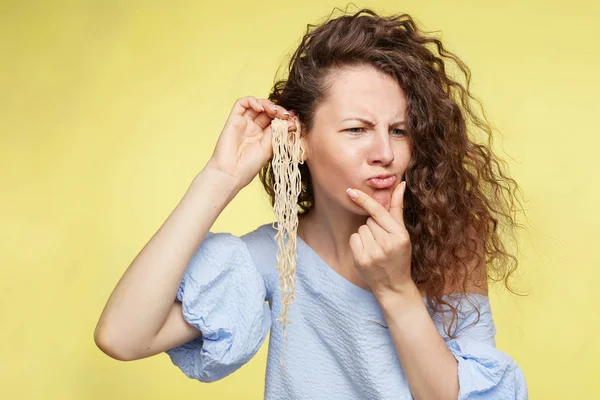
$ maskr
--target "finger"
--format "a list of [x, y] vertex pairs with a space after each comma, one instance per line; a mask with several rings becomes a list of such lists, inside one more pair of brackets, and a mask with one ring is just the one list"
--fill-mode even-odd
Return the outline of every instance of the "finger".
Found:
[[246, 109], [246, 110], [243, 114], [243, 116], [247, 116], [253, 119], [262, 112], [266, 111], [264, 107], [256, 97], [251, 97], [249, 101], [252, 107]]
[[250, 109], [253, 112], [257, 114], [262, 111], [262, 107], [255, 96], [247, 96], [238, 99], [234, 104], [232, 109], [232, 113], [239, 116], [243, 116], [246, 111]]
[[401, 226], [405, 226], [404, 223], [404, 197], [406, 190], [406, 181], [402, 181], [394, 190], [392, 196], [390, 209], [390, 213]]
[[[263, 130], [270, 125], [274, 118], [278, 118], [284, 120], [288, 120], [288, 132], [295, 131], [296, 129], [296, 124], [291, 117], [291, 113], [286, 110], [282, 107], [274, 104], [267, 99], [260, 100], [253, 96], [247, 96], [239, 100], [239, 105], [246, 110], [241, 115], [251, 117], [257, 125]], [[235, 111], [239, 113], [241, 109], [238, 107]]]
[[377, 243], [381, 243], [387, 235], [389, 237], [389, 233], [382, 228], [372, 217], [369, 217], [366, 222], [366, 224], [370, 229], [374, 238]]
[[359, 233], [355, 233], [350, 236], [349, 244], [351, 249], [353, 253], [353, 258], [357, 259], [363, 254], [364, 250], [364, 249]]
[[358, 230], [363, 246], [365, 252], [368, 254], [372, 253], [375, 248], [377, 244], [370, 229], [367, 225], [361, 225]]
[[[260, 112], [264, 112], [267, 113], [267, 109], [268, 107], [272, 107], [272, 103], [265, 99], [259, 99], [255, 97], [252, 97], [252, 102], [256, 104], [257, 105]], [[257, 109], [255, 108], [253, 109], [247, 109], [244, 114], [244, 115], [248, 115], [253, 116], [253, 114], [257, 114], [255, 110]]]
[[265, 109], [268, 115], [272, 118], [288, 119], [292, 115], [284, 107], [275, 104], [271, 101], [267, 99], [261, 99], [261, 104]]
[[272, 135], [272, 129], [270, 126], [264, 129], [264, 134], [260, 142], [261, 146], [262, 149], [267, 158], [269, 159], [273, 156]]
[[279, 105], [275, 105], [275, 109], [276, 109], [278, 113], [278, 118], [281, 114], [281, 119], [287, 119], [291, 117], [291, 115], [289, 111], [288, 111], [283, 107]]
[[[261, 99], [260, 104], [264, 107], [265, 111], [257, 116], [254, 120], [255, 123], [261, 127], [261, 129], [265, 129], [269, 125], [274, 118], [278, 118], [283, 120], [290, 119], [290, 122], [292, 122], [290, 118], [289, 112], [280, 106], [276, 105], [267, 99]], [[287, 123], [289, 128], [292, 124], [295, 128], [295, 124]]]
[[357, 197], [351, 199], [357, 204], [367, 211], [382, 228], [389, 233], [399, 233], [399, 227], [397, 222], [393, 216], [379, 203], [365, 193], [358, 189], [353, 189], [357, 193]]

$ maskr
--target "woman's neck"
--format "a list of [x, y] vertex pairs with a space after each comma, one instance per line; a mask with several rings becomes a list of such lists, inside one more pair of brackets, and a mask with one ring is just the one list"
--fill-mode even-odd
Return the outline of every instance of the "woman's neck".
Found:
[[347, 211], [336, 213], [320, 213], [317, 208], [313, 208], [307, 215], [299, 216], [297, 235], [332, 268], [345, 277], [358, 277], [357, 271], [354, 267], [354, 258], [349, 243], [350, 236], [358, 231], [358, 228], [363, 225], [368, 217], [354, 214], [351, 217]]

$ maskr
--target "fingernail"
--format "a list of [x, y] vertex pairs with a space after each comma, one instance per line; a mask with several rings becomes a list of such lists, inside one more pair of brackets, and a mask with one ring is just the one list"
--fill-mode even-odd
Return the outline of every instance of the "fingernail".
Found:
[[349, 196], [354, 199], [358, 197], [358, 193], [352, 189], [350, 188], [349, 187], [346, 191]]
[[287, 111], [285, 111], [284, 114], [285, 114], [289, 116], [290, 116], [290, 113]]

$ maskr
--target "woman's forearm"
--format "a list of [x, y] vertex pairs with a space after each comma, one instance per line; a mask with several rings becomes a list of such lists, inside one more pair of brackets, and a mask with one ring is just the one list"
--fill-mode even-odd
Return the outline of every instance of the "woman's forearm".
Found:
[[457, 399], [459, 390], [458, 373], [458, 363], [438, 331], [428, 311], [416, 285], [412, 284], [401, 293], [395, 292], [389, 292], [378, 296], [388, 327], [413, 397], [418, 400], [429, 399]]

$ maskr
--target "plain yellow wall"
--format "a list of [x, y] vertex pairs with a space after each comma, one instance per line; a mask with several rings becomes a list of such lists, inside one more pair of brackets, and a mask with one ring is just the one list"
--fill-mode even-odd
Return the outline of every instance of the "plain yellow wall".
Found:
[[[336, 6], [344, 8], [347, 3], [318, 0], [284, 2], [267, 0], [252, 2], [224, 0], [216, 2], [98, 1], [4, 1], [0, 3], [0, 170], [2, 185], [0, 200], [0, 247], [2, 263], [0, 279], [0, 399], [79, 399], [262, 398], [267, 345], [253, 359], [233, 375], [210, 385], [187, 379], [165, 354], [129, 363], [114, 361], [94, 346], [93, 329], [111, 292], [127, 266], [164, 221], [212, 153], [216, 140], [236, 98], [247, 95], [266, 97], [277, 68], [298, 43], [308, 23], [319, 23]], [[598, 250], [600, 184], [598, 163], [599, 125], [600, 6], [594, 1], [428, 1], [375, 1], [354, 3], [383, 12], [410, 12], [426, 29], [440, 31], [445, 44], [468, 64], [473, 73], [473, 92], [483, 103], [491, 120], [503, 135], [496, 142], [497, 152], [508, 161], [525, 194], [531, 234], [520, 234], [520, 287], [531, 291], [526, 299], [492, 288], [498, 347], [510, 354], [524, 369], [532, 399], [600, 399], [600, 335], [598, 318], [600, 269]], [[241, 235], [274, 218], [257, 179], [237, 196], [211, 229]]]

